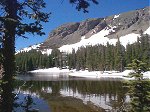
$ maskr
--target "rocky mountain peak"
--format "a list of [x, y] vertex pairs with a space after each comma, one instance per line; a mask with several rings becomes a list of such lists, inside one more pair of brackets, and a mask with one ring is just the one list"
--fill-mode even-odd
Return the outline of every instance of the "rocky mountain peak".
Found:
[[105, 37], [107, 37], [109, 39], [115, 39], [119, 37], [125, 36], [131, 34], [133, 34], [137, 36], [138, 33], [139, 35], [141, 31], [143, 32], [147, 30], [150, 26], [149, 21], [150, 23], [150, 7], [145, 7], [145, 8], [128, 12], [110, 16], [103, 18], [93, 18], [85, 20], [86, 21], [71, 23], [67, 23], [62, 25], [50, 32], [49, 36], [48, 37], [38, 48], [38, 49], [43, 50], [56, 48], [60, 48], [61, 46], [68, 45], [72, 45], [81, 41], [91, 38], [93, 36], [94, 38], [94, 35], [99, 36], [97, 39], [101, 42], [103, 40], [99, 40]]
[[145, 8], [133, 11], [120, 14], [111, 16], [104, 18], [100, 18], [88, 19], [84, 21], [75, 23], [69, 23], [62, 25], [54, 30], [50, 33], [48, 38], [43, 44], [41, 47], [46, 48], [60, 47], [60, 46], [68, 44], [73, 44], [80, 41], [82, 36], [85, 36], [85, 38], [89, 38], [92, 35], [97, 33], [105, 28], [110, 30], [110, 33], [107, 35], [106, 36], [110, 38], [116, 38], [116, 36], [120, 37], [127, 34], [132, 33], [139, 33], [141, 29], [142, 30], [145, 31], [149, 26], [150, 17], [149, 13], [150, 7], [147, 7]]

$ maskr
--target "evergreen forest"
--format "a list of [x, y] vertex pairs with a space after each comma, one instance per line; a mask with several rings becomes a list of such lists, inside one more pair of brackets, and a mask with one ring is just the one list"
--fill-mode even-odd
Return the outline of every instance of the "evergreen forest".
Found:
[[138, 38], [136, 43], [130, 44], [129, 44], [125, 47], [121, 45], [119, 39], [115, 46], [108, 43], [107, 44], [106, 46], [102, 45], [89, 46], [85, 47], [81, 47], [76, 51], [73, 49], [71, 54], [67, 54], [63, 52], [60, 52], [59, 49], [53, 49], [51, 55], [43, 54], [39, 51], [35, 50], [32, 50], [28, 52], [22, 52], [18, 54], [16, 54], [16, 68], [18, 72], [26, 72], [31, 70], [47, 68], [54, 67], [66, 68], [67, 67], [70, 69], [84, 70], [87, 69], [90, 71], [98, 70], [103, 71], [115, 70], [118, 71], [124, 71], [128, 64], [132, 62], [133, 59], [137, 59], [142, 61], [147, 64], [146, 65], [147, 68], [150, 68], [150, 36], [146, 34], [147, 35], [142, 34], [140, 38]]

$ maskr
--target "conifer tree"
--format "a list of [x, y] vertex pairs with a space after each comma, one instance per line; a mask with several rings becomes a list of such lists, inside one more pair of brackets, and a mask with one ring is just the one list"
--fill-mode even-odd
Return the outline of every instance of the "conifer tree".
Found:
[[[2, 39], [2, 46], [3, 50], [2, 55], [4, 56], [3, 65], [4, 71], [2, 80], [8, 83], [2, 84], [2, 86], [3, 92], [1, 96], [2, 96], [2, 101], [0, 107], [1, 111], [11, 112], [13, 109], [13, 100], [14, 100], [12, 92], [13, 90], [13, 76], [15, 73], [15, 37], [17, 36], [21, 37], [26, 37], [25, 35], [26, 33], [30, 33], [35, 34], [42, 35], [45, 33], [41, 31], [43, 28], [41, 22], [47, 22], [48, 20], [49, 14], [43, 12], [43, 7], [44, 9], [46, 5], [44, 1], [45, 0], [0, 0], [0, 14], [1, 12], [0, 21], [0, 39]], [[90, 5], [89, 0], [69, 0], [69, 1], [71, 4], [75, 4], [78, 11], [83, 10], [83, 12], [88, 12], [87, 9]], [[90, 0], [92, 2], [96, 4], [98, 4], [99, 3], [95, 0]], [[25, 20], [23, 19], [32, 19], [32, 21], [28, 22]], [[8, 107], [9, 108], [4, 108], [4, 107]]]
[[142, 35], [140, 42], [141, 42], [141, 47], [142, 51], [141, 54], [142, 52], [141, 58], [142, 56], [142, 61], [146, 63], [148, 68], [149, 66], [150, 68], [150, 36], [146, 34], [147, 35]]
[[74, 49], [72, 49], [72, 53], [67, 55], [67, 63], [69, 67], [69, 69], [75, 69], [76, 67], [76, 54]]
[[106, 61], [105, 63], [106, 58], [105, 55], [106, 57], [105, 53], [106, 51], [105, 46], [102, 46], [101, 55], [101, 63], [100, 61], [101, 65], [101, 69], [104, 71], [106, 70]]
[[94, 68], [94, 65], [93, 63], [98, 63], [96, 62], [95, 61], [95, 57], [96, 59], [95, 54], [95, 49], [94, 51], [95, 47], [93, 46], [89, 46], [85, 49], [87, 49], [86, 52], [86, 61], [85, 59], [86, 63], [85, 62], [86, 66], [90, 72], [91, 71], [94, 70], [95, 67], [96, 69], [96, 65]]
[[107, 44], [106, 51], [105, 56], [106, 54], [106, 64], [107, 68], [106, 66], [107, 70], [113, 70], [113, 60], [114, 58], [113, 53], [112, 44], [111, 46], [108, 42]]
[[143, 62], [136, 59], [134, 59], [131, 64], [129, 64], [127, 68], [132, 70], [134, 71], [129, 74], [129, 77], [134, 77], [135, 79], [130, 81], [126, 83], [128, 86], [129, 90], [128, 94], [129, 93], [131, 99], [130, 104], [131, 104], [131, 108], [128, 110], [131, 112], [149, 112], [150, 110], [150, 81], [148, 80], [143, 79], [143, 74], [141, 74], [147, 70], [146, 65], [146, 63], [143, 63]]
[[124, 49], [120, 42], [119, 38], [118, 37], [118, 42], [116, 44], [116, 50], [115, 54], [116, 52], [115, 61], [115, 66], [116, 70], [120, 71], [121, 73], [123, 71], [124, 67], [124, 59], [123, 55], [124, 53]]
[[53, 64], [55, 67], [59, 67], [60, 65], [59, 61], [60, 59], [59, 60], [60, 56], [60, 52], [59, 49], [53, 49], [51, 53], [52, 58], [53, 62]]
[[72, 52], [72, 68], [75, 69], [76, 63], [76, 56], [75, 49], [73, 49]]

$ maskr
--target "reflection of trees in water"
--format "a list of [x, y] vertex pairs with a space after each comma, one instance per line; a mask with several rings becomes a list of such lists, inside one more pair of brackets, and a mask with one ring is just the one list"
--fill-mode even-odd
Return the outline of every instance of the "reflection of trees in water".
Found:
[[[108, 81], [103, 80], [101, 81], [97, 81], [77, 80], [70, 80], [66, 81], [50, 81], [44, 82], [46, 81], [31, 81], [27, 82], [25, 86], [21, 89], [24, 90], [24, 91], [29, 89], [27, 88], [32, 85], [34, 86], [30, 89], [30, 92], [33, 93], [33, 92], [39, 94], [41, 97], [46, 98], [45, 95], [49, 95], [44, 93], [43, 88], [46, 90], [46, 88], [51, 88], [51, 93], [48, 94], [52, 97], [60, 96], [60, 90], [68, 90], [69, 92], [70, 88], [73, 92], [74, 93], [78, 93], [83, 95], [83, 97], [87, 95], [95, 94], [93, 95], [100, 97], [104, 97], [106, 104], [106, 100], [109, 99], [109, 105], [115, 109], [119, 108], [125, 101], [125, 90], [123, 90], [122, 86], [122, 82], [120, 81], [112, 81], [114, 80]], [[22, 82], [17, 82], [18, 84]]]
[[20, 105], [23, 109], [25, 112], [38, 112], [38, 110], [37, 109], [33, 109], [33, 107], [31, 106], [35, 105], [35, 104], [31, 95], [26, 95], [28, 96], [25, 96], [23, 101]]
[[109, 98], [109, 102], [108, 106], [109, 105], [115, 109], [119, 108], [124, 103], [126, 98], [125, 97], [125, 90], [123, 90], [122, 86], [122, 82], [118, 81], [112, 81], [114, 80], [110, 81], [87, 81], [89, 82], [85, 81], [76, 81], [70, 82], [68, 86], [70, 86], [67, 88], [72, 88], [75, 93], [77, 89], [79, 93], [84, 95], [88, 95], [93, 94], [96, 96], [100, 97], [104, 97], [105, 99], [105, 103], [108, 103], [107, 100], [108, 102], [107, 98]]

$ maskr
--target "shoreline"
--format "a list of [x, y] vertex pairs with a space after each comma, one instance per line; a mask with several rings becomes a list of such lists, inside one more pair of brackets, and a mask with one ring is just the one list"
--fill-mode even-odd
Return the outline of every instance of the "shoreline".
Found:
[[[30, 71], [27, 73], [32, 73], [36, 74], [43, 73], [47, 73], [48, 77], [50, 74], [50, 73], [54, 73], [58, 74], [58, 77], [60, 73], [67, 73], [68, 76], [76, 77], [87, 78], [92, 78], [90, 79], [94, 78], [96, 79], [103, 78], [115, 78], [126, 79], [131, 80], [135, 78], [131, 78], [127, 77], [130, 72], [132, 72], [132, 70], [126, 70], [122, 72], [114, 71], [90, 71], [90, 72], [87, 70], [81, 71], [83, 70], [77, 71], [75, 69], [73, 70], [66, 69], [62, 69], [55, 67], [54, 68], [42, 69], [41, 69]], [[146, 79], [150, 79], [150, 71], [145, 72], [143, 74], [143, 78]]]

